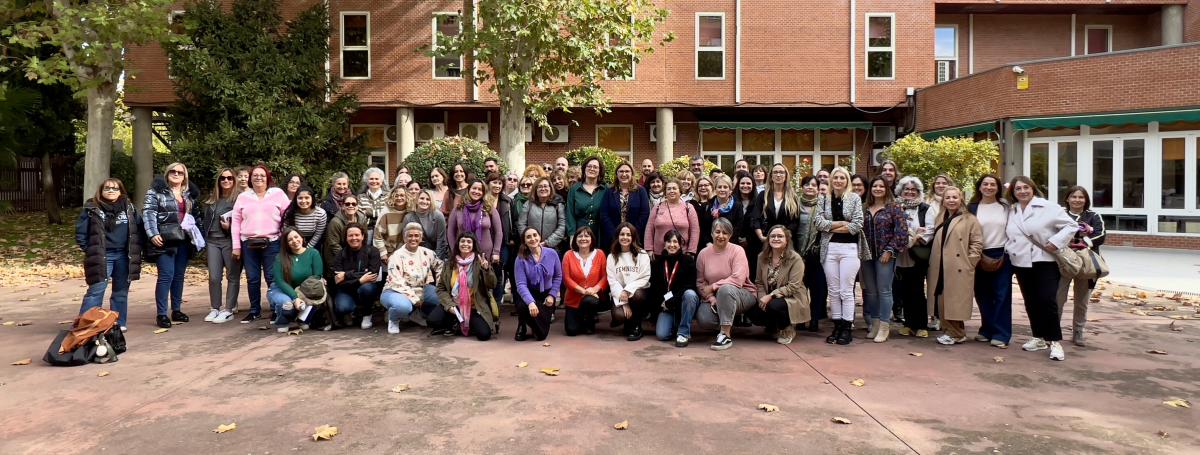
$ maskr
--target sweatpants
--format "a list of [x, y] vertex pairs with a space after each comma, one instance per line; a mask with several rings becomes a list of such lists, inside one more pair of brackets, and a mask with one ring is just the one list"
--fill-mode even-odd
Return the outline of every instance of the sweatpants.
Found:
[[[210, 305], [212, 309], [223, 309], [232, 312], [236, 309], [240, 288], [242, 265], [241, 261], [232, 258], [232, 240], [228, 238], [214, 238], [208, 240], [206, 244], [207, 264], [209, 275], [209, 289]], [[223, 277], [226, 282], [223, 300], [222, 283]]]

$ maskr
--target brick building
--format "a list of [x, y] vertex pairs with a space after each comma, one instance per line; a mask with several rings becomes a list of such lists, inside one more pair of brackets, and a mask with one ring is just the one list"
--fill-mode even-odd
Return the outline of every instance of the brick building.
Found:
[[[1200, 219], [1197, 214], [1197, 141], [1200, 125], [1188, 116], [1200, 103], [1200, 47], [1185, 43], [1200, 40], [1200, 4], [1183, 0], [879, 0], [743, 2], [739, 0], [662, 0], [658, 4], [672, 12], [660, 29], [674, 32], [677, 38], [636, 64], [633, 78], [605, 82], [613, 111], [600, 117], [585, 109], [550, 116], [558, 134], [533, 131], [526, 138], [527, 162], [549, 162], [574, 147], [604, 145], [636, 160], [699, 154], [727, 169], [740, 157], [756, 163], [807, 161], [823, 168], [843, 163], [863, 174], [875, 174], [874, 154], [897, 136], [916, 131], [927, 135], [974, 134], [999, 140], [1004, 156], [1003, 174], [1028, 173], [1042, 180], [1053, 198], [1062, 183], [1080, 182], [1113, 204], [1098, 207], [1125, 241], [1149, 245], [1200, 248]], [[441, 135], [471, 135], [495, 147], [499, 144], [499, 110], [494, 96], [462, 76], [471, 66], [470, 58], [429, 58], [415, 50], [432, 43], [435, 28], [450, 34], [459, 29], [462, 0], [330, 0], [331, 35], [330, 76], [363, 103], [351, 129], [368, 134], [373, 161], [390, 171], [419, 142]], [[161, 49], [147, 46], [128, 52], [138, 78], [129, 81], [126, 100], [140, 119], [174, 101]], [[1073, 115], [1171, 110], [1173, 117], [1115, 117], [1141, 124], [1097, 125], [1087, 118], [1072, 127]], [[1112, 133], [1114, 153], [1106, 164], [1087, 165], [1107, 143], [1092, 138]], [[1127, 184], [1136, 156], [1143, 157], [1142, 181]], [[316, 1], [284, 1], [286, 11], [296, 11]], [[1127, 151], [1138, 139], [1145, 145], [1141, 155]], [[1017, 77], [1026, 76], [1029, 88], [1017, 91]], [[1127, 193], [1135, 187], [1141, 196], [1140, 207]], [[1099, 168], [1112, 169], [1107, 178], [1095, 178]]]

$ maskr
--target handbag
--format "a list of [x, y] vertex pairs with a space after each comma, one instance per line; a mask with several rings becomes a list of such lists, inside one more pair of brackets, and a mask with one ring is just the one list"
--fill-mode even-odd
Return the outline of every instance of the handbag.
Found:
[[1085, 237], [1085, 242], [1090, 247], [1075, 251], [1076, 255], [1080, 258], [1081, 268], [1076, 277], [1078, 278], [1095, 279], [1104, 278], [1110, 273], [1110, 269], [1104, 257], [1099, 253], [1091, 249], [1091, 239]]
[[1027, 238], [1032, 243], [1053, 256], [1057, 264], [1062, 278], [1069, 279], [1073, 279], [1078, 276], [1083, 266], [1083, 259], [1074, 251], [1069, 248], [1059, 248], [1052, 252], [1047, 249], [1024, 230], [1020, 223], [1017, 223], [1018, 228]]
[[982, 271], [987, 272], [994, 272], [999, 270], [1003, 265], [1005, 261], [1004, 256], [997, 258], [991, 258], [986, 255], [982, 255], [978, 264], [978, 268]]
[[247, 248], [253, 250], [265, 250], [268, 246], [271, 241], [267, 238], [255, 237], [253, 238], [249, 238], [243, 241], [243, 245]]
[[180, 224], [176, 223], [171, 223], [167, 224], [159, 224], [159, 235], [164, 243], [175, 243], [187, 241], [187, 238]]

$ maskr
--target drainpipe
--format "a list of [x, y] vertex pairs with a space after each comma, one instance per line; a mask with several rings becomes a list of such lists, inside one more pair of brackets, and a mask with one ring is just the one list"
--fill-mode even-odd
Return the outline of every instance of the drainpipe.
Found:
[[741, 39], [742, 35], [741, 18], [741, 0], [736, 0], [735, 5], [735, 104], [741, 104], [742, 100], [741, 93]]
[[1070, 56], [1076, 56], [1077, 53], [1076, 48], [1076, 39], [1077, 15], [1072, 13], [1071, 18], [1070, 43]]
[[849, 32], [850, 36], [849, 43], [849, 102], [852, 104], [856, 102], [856, 21], [856, 0], [850, 0], [849, 15]]

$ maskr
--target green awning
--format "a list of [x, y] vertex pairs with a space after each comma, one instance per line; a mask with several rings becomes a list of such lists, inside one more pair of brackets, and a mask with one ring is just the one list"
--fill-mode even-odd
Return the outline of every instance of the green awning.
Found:
[[1027, 130], [1037, 128], [1073, 128], [1083, 125], [1095, 127], [1130, 124], [1146, 124], [1153, 121], [1164, 123], [1183, 121], [1200, 121], [1200, 109], [1182, 109], [1176, 110], [1080, 115], [1014, 119], [1012, 123], [1014, 130]]
[[838, 129], [870, 129], [873, 123], [867, 122], [699, 122], [700, 130], [713, 129], [740, 129], [763, 130], [815, 130]]
[[926, 140], [932, 141], [942, 137], [952, 137], [971, 136], [977, 133], [991, 133], [996, 132], [996, 121], [989, 121], [968, 125], [924, 132], [919, 135]]

